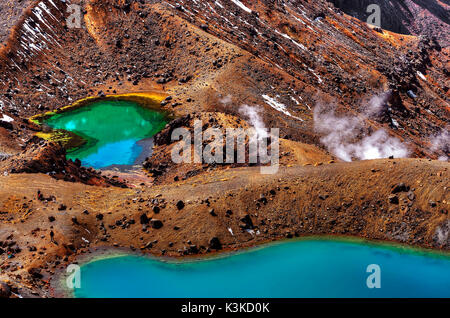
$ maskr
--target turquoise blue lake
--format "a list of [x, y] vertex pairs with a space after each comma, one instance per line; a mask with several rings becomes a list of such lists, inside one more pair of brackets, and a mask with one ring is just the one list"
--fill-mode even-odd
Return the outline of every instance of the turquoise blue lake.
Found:
[[150, 138], [163, 129], [167, 122], [167, 118], [163, 113], [143, 107], [135, 102], [120, 100], [101, 100], [77, 109], [53, 115], [44, 122], [53, 129], [60, 129], [72, 132], [83, 138], [86, 142], [80, 147], [68, 150], [67, 159], [79, 159], [84, 166], [100, 169], [112, 166], [129, 166], [143, 162], [153, 147]]
[[[186, 262], [169, 262], [141, 256], [122, 256], [94, 261], [81, 266], [81, 289], [75, 290], [75, 297], [174, 298], [256, 298], [339, 297], [367, 297], [371, 298], [388, 297], [450, 297], [450, 256], [411, 251], [396, 247], [329, 240], [300, 240], [271, 245], [261, 248], [228, 255], [220, 258]], [[366, 282], [371, 273], [365, 272], [370, 264], [379, 264], [381, 288], [369, 289]]]

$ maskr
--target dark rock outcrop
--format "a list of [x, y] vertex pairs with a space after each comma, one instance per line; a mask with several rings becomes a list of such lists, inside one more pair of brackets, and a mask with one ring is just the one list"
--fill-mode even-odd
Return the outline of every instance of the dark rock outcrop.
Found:
[[218, 250], [222, 249], [222, 245], [218, 237], [213, 237], [209, 242], [209, 246], [211, 249]]
[[0, 298], [9, 298], [11, 295], [11, 289], [8, 284], [4, 283], [5, 282], [0, 282]]
[[45, 141], [34, 136], [27, 144], [24, 151], [18, 155], [9, 158], [1, 164], [9, 173], [44, 173], [49, 175], [56, 179], [72, 182], [79, 182], [91, 185], [116, 186], [126, 188], [126, 184], [118, 180], [103, 176], [98, 172], [90, 168], [81, 167], [81, 164], [66, 159], [66, 152], [60, 144]]

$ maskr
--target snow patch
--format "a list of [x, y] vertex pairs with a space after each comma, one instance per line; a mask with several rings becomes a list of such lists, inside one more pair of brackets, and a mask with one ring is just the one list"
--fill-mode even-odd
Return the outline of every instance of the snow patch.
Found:
[[308, 49], [305, 46], [299, 43], [293, 39], [288, 35], [284, 33], [278, 32], [280, 31], [275, 30], [276, 33], [289, 40], [298, 47], [302, 50], [306, 51]]
[[5, 114], [3, 114], [3, 116], [0, 120], [5, 122], [9, 122], [10, 123], [14, 121], [14, 119]]
[[241, 1], [237, 0], [231, 0], [233, 3], [240, 7], [240, 8], [248, 13], [251, 13], [252, 11], [252, 10], [245, 6]]
[[426, 76], [425, 78], [424, 74], [419, 71], [417, 71], [417, 74], [422, 80], [427, 81]]
[[284, 113], [284, 114], [301, 121], [305, 121], [303, 119], [298, 117], [294, 116], [288, 111], [286, 106], [275, 99], [267, 95], [262, 95], [262, 96], [266, 102], [268, 104], [273, 108], [278, 111]]
[[313, 69], [309, 68], [308, 69], [318, 80], [319, 84], [323, 82], [323, 81], [319, 75], [315, 73]]

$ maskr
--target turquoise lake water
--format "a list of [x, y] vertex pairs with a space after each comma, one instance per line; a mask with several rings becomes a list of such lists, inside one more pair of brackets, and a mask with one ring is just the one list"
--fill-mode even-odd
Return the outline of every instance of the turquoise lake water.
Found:
[[[258, 298], [262, 297], [275, 298], [320, 297], [318, 298], [341, 297], [450, 297], [450, 256], [445, 256], [407, 251], [399, 248], [338, 241], [318, 240], [304, 240], [287, 242], [230, 255], [220, 258], [186, 262], [167, 262], [140, 256], [123, 256], [95, 261], [81, 266], [81, 289], [75, 289], [75, 297], [102, 297], [113, 298], [117, 297], [154, 298]], [[366, 282], [371, 273], [365, 272], [370, 264], [380, 265], [380, 275], [381, 289], [369, 289]]]
[[68, 150], [67, 159], [80, 159], [82, 165], [99, 169], [115, 165], [132, 165], [138, 163], [137, 160], [143, 152], [151, 152], [152, 142], [141, 142], [144, 140], [150, 138], [163, 129], [167, 122], [165, 115], [152, 109], [145, 108], [134, 102], [117, 100], [104, 100], [92, 103], [81, 108], [54, 115], [45, 121], [47, 125], [55, 129], [60, 129], [73, 132], [83, 138], [86, 142], [82, 147]]

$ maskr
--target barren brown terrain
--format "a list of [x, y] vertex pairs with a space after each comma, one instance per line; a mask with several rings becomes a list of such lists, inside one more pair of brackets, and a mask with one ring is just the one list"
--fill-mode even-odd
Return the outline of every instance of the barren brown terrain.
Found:
[[[10, 288], [12, 297], [54, 296], [50, 283], [55, 273], [85, 255], [102, 248], [133, 251], [167, 257], [192, 257], [255, 246], [270, 241], [317, 235], [336, 235], [391, 242], [447, 252], [450, 248], [448, 135], [449, 119], [449, 47], [436, 39], [448, 35], [448, 23], [441, 32], [438, 25], [429, 36], [422, 34], [423, 25], [403, 34], [376, 28], [343, 12], [328, 1], [241, 1], [243, 8], [232, 1], [162, 1], [42, 0], [22, 1], [12, 10], [7, 2], [0, 6], [0, 17], [6, 21], [1, 27], [0, 74], [0, 277]], [[60, 109], [86, 97], [108, 98], [120, 94], [151, 94], [162, 95], [160, 109], [171, 114], [172, 121], [156, 136], [153, 155], [136, 171], [96, 170], [66, 159], [64, 145], [40, 139], [36, 134], [45, 132], [43, 127], [30, 120], [33, 116]], [[258, 164], [215, 165], [211, 164], [173, 164], [170, 155], [173, 145], [169, 137], [175, 127], [192, 129], [194, 119], [202, 119], [206, 127], [247, 128], [256, 125], [242, 107], [251, 107], [260, 117], [265, 128], [280, 128], [280, 168], [275, 175], [262, 175]], [[351, 138], [359, 140], [381, 129], [408, 149], [408, 158], [398, 158], [344, 162], [325, 139], [315, 109], [320, 109], [359, 120], [358, 132]], [[68, 28], [68, 4], [80, 5], [82, 10], [81, 28]], [[437, 12], [448, 12], [448, 6], [438, 3]], [[373, 98], [379, 100], [376, 113], [372, 111]]]
[[[77, 255], [90, 252], [100, 247], [120, 247], [152, 254], [174, 257], [203, 254], [252, 246], [269, 241], [310, 235], [345, 235], [400, 243], [430, 248], [450, 250], [448, 235], [450, 228], [448, 210], [449, 190], [448, 186], [449, 174], [447, 163], [417, 159], [397, 160], [393, 159], [352, 163], [338, 163], [313, 166], [282, 168], [277, 175], [261, 175], [256, 168], [236, 168], [209, 175], [196, 176], [185, 181], [149, 187], [137, 185], [129, 189], [103, 188], [54, 180], [49, 177], [35, 174], [0, 177], [0, 183], [9, 185], [0, 189], [0, 208], [2, 212], [0, 233], [4, 245], [13, 249], [15, 257], [2, 263], [2, 273], [24, 294], [30, 289], [40, 294], [53, 273], [76, 259]], [[212, 238], [218, 238], [221, 247], [213, 243]], [[447, 233], [443, 240], [439, 233]]]

